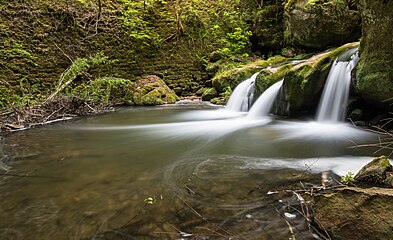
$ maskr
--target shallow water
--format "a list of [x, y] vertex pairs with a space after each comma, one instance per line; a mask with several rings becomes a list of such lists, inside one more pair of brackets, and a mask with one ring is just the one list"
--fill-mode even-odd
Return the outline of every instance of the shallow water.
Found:
[[[321, 171], [330, 171], [330, 176], [343, 175], [349, 171], [355, 172], [371, 158], [373, 149], [350, 148], [354, 143], [371, 142], [377, 137], [344, 124], [327, 125], [316, 123], [278, 121], [271, 117], [252, 119], [211, 106], [197, 105], [169, 105], [164, 107], [141, 108], [127, 108], [113, 113], [51, 125], [12, 134], [0, 143], [0, 205], [0, 239], [174, 239], [287, 239], [294, 235], [299, 239], [318, 239], [299, 212], [300, 204], [295, 194], [283, 191], [269, 195], [273, 191], [301, 188], [300, 181], [304, 184], [320, 184]], [[153, 205], [143, 201], [149, 197], [153, 198]]]

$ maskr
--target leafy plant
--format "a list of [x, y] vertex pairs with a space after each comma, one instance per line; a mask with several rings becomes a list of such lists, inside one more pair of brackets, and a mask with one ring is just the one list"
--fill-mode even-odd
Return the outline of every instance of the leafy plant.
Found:
[[131, 96], [128, 91], [129, 91], [129, 87], [133, 84], [130, 80], [118, 78], [104, 77], [106, 78], [99, 78], [91, 81], [86, 84], [82, 84], [75, 88], [71, 90], [72, 95], [77, 95], [85, 99], [91, 100], [94, 102], [107, 104], [111, 101], [113, 103], [123, 103], [132, 104]]
[[352, 172], [348, 172], [345, 176], [342, 176], [340, 182], [346, 185], [349, 185], [354, 183], [355, 182], [354, 175]]

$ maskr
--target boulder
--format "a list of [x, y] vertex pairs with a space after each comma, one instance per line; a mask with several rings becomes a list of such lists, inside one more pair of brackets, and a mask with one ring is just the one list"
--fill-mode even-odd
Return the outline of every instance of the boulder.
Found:
[[176, 102], [179, 98], [174, 91], [169, 88], [162, 79], [155, 75], [151, 75], [142, 78], [136, 81], [134, 87], [133, 101], [135, 105], [157, 105]]
[[362, 36], [359, 55], [360, 59], [355, 69], [355, 86], [360, 95], [365, 99], [386, 111], [393, 101], [393, 56], [392, 45], [393, 33], [392, 29], [393, 23], [393, 1], [379, 0], [360, 0], [359, 8], [361, 13], [362, 21]]
[[314, 49], [321, 49], [330, 46], [340, 45], [346, 42], [355, 41], [360, 38], [360, 15], [358, 11], [350, 9], [346, 1], [326, 0], [315, 0], [311, 1], [297, 0], [292, 0], [286, 2], [285, 9], [285, 35], [287, 42], [296, 46]]
[[320, 229], [326, 230], [330, 237], [329, 239], [343, 240], [352, 239], [393, 239], [393, 204], [393, 189], [370, 188], [366, 189], [356, 188], [351, 188], [347, 187], [330, 194], [320, 194], [315, 196], [313, 205], [314, 215], [314, 222], [318, 225]]
[[384, 185], [385, 183], [384, 182], [388, 176], [388, 173], [393, 171], [392, 166], [386, 156], [379, 156], [381, 157], [374, 158], [371, 162], [366, 165], [359, 171], [355, 177], [355, 180], [362, 182], [371, 183], [379, 185]]
[[203, 92], [202, 96], [202, 100], [205, 101], [209, 101], [214, 98], [218, 96], [218, 93], [216, 89], [214, 88], [209, 88]]

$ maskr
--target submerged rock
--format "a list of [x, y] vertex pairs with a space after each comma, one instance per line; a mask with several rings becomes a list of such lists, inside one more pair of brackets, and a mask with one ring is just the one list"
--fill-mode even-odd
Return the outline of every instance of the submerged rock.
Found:
[[375, 104], [386, 111], [388, 106], [393, 102], [393, 57], [392, 44], [393, 34], [392, 30], [393, 22], [393, 1], [377, 0], [361, 0], [359, 6], [362, 18], [362, 31], [363, 35], [361, 41], [361, 45], [359, 54], [361, 59], [356, 67], [356, 77], [355, 84], [358, 91], [363, 98]]
[[305, 1], [301, 0], [293, 0], [287, 2], [285, 6], [285, 18], [286, 31], [285, 35], [288, 42], [298, 46], [315, 49], [320, 49], [329, 46], [340, 44], [351, 41], [356, 41], [360, 36], [360, 15], [358, 11], [350, 10], [346, 1], [324, 0]]
[[137, 105], [158, 105], [168, 103], [172, 103], [176, 102], [179, 98], [174, 92], [174, 91], [169, 88], [162, 79], [155, 75], [151, 75], [140, 79], [135, 82], [133, 98], [133, 102]]
[[355, 177], [355, 180], [362, 182], [372, 183], [375, 184], [380, 185], [384, 185], [386, 180], [389, 175], [388, 174], [388, 173], [393, 171], [392, 166], [386, 156], [382, 156], [375, 158], [369, 163], [362, 168]]

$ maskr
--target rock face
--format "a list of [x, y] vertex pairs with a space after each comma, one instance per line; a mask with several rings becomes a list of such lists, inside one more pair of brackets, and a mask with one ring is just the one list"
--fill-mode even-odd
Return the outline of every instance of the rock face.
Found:
[[133, 97], [133, 101], [135, 105], [158, 105], [168, 103], [172, 103], [176, 102], [179, 98], [165, 83], [162, 79], [155, 75], [151, 75], [140, 79], [136, 81], [133, 91], [134, 91]]
[[390, 180], [387, 180], [388, 176], [389, 178], [393, 170], [392, 166], [386, 156], [381, 156], [374, 159], [369, 163], [362, 168], [355, 177], [355, 180], [362, 182], [372, 183], [374, 184], [381, 185], [385, 185], [385, 179], [389, 185]]
[[362, 18], [362, 35], [360, 51], [360, 59], [356, 69], [356, 77], [355, 84], [358, 91], [363, 98], [384, 108], [393, 102], [393, 55], [392, 44], [393, 34], [392, 30], [393, 22], [393, 1], [379, 0], [361, 0], [359, 6]]
[[329, 46], [342, 44], [351, 41], [356, 41], [360, 36], [360, 15], [358, 11], [350, 10], [346, 2], [347, 1], [323, 0], [304, 1], [302, 0], [291, 0], [286, 3], [285, 8], [285, 24], [286, 28], [285, 35], [288, 42], [294, 45], [314, 49], [320, 49]]
[[[284, 82], [277, 98], [276, 104], [274, 107], [273, 112], [278, 115], [293, 116], [306, 112], [313, 113], [316, 109], [318, 105], [320, 96], [324, 86], [325, 81], [331, 66], [335, 59], [341, 55], [349, 49], [357, 47], [359, 43], [349, 43], [332, 51], [316, 55], [299, 64], [292, 66], [287, 65], [280, 68], [272, 75], [280, 76], [275, 81], [284, 78]], [[257, 86], [260, 91], [263, 91], [262, 87], [267, 78], [263, 79], [261, 73], [257, 80]]]
[[331, 194], [319, 195], [315, 196], [314, 201], [314, 218], [320, 229], [326, 229], [331, 239], [343, 240], [350, 239], [393, 239], [393, 204], [393, 189], [389, 189], [371, 188], [367, 189], [353, 188], [346, 188]]

